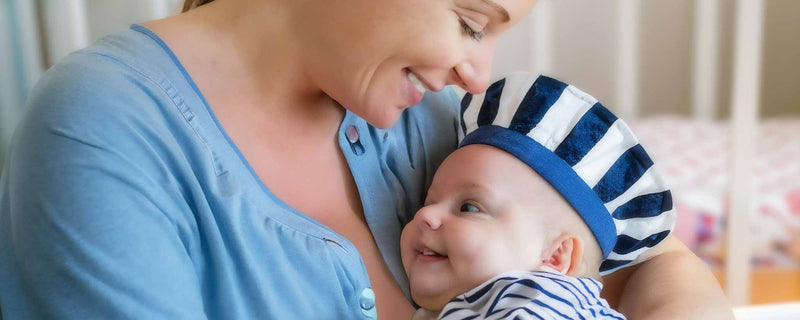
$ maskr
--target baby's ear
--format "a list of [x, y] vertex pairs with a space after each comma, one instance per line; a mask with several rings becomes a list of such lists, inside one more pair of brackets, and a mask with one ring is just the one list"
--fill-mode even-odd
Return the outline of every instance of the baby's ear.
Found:
[[583, 254], [584, 247], [582, 241], [578, 236], [566, 234], [562, 234], [552, 242], [550, 246], [543, 254], [542, 264], [561, 273], [571, 276], [576, 276], [582, 274]]

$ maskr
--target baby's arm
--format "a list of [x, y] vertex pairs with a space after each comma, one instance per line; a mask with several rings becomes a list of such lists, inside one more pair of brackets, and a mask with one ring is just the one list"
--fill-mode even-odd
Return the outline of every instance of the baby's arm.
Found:
[[677, 239], [670, 235], [663, 242], [639, 257], [643, 262], [617, 271], [604, 277], [604, 285], [603, 296], [607, 299], [611, 306], [624, 314], [630, 319], [733, 319], [732, 310], [714, 276], [701, 260]]

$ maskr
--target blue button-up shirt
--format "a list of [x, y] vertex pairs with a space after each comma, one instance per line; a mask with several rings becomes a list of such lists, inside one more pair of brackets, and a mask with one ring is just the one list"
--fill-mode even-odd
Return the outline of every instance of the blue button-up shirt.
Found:
[[[361, 319], [374, 317], [374, 300], [365, 266], [355, 246], [342, 236], [284, 203], [268, 190], [227, 135], [195, 85], [169, 48], [154, 33], [136, 24], [130, 29], [108, 36], [91, 47], [71, 55], [47, 72], [29, 97], [26, 114], [13, 137], [0, 184], [0, 318], [130, 319]], [[362, 201], [366, 220], [388, 267], [407, 295], [407, 282], [398, 253], [400, 232], [422, 203], [436, 167], [456, 145], [458, 98], [451, 89], [438, 93], [427, 92], [421, 104], [405, 111], [396, 126], [382, 131], [347, 111], [338, 132], [339, 145], [349, 165]]]

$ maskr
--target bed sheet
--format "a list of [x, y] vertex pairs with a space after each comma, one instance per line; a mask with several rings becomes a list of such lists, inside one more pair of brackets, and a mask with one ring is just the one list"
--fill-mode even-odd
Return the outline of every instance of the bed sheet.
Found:
[[[727, 213], [730, 127], [727, 122], [712, 122], [673, 117], [658, 117], [629, 122], [630, 126], [672, 187], [678, 218], [675, 234], [705, 261], [712, 265], [721, 265], [724, 261], [725, 218]], [[781, 266], [800, 267], [800, 119], [760, 120], [757, 138], [757, 151], [752, 190], [754, 194], [753, 208], [750, 212], [752, 263], [757, 266]]]

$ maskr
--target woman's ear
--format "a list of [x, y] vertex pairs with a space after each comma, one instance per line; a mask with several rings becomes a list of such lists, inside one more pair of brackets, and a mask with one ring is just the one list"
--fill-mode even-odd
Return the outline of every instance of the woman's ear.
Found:
[[569, 276], [574, 276], [582, 274], [583, 256], [584, 247], [582, 241], [578, 236], [566, 234], [562, 234], [553, 241], [548, 249], [544, 252], [542, 263], [543, 265]]

